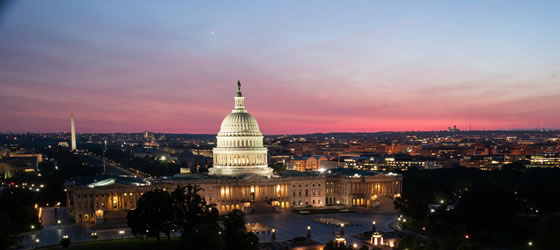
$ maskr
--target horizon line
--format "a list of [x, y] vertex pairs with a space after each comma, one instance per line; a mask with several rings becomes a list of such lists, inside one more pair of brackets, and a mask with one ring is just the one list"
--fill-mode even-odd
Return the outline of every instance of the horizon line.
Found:
[[[515, 128], [510, 129], [489, 129], [465, 130], [461, 130], [454, 132], [446, 130], [397, 130], [375, 131], [346, 132], [343, 131], [327, 132], [297, 133], [273, 133], [267, 134], [263, 133], [263, 136], [298, 135], [330, 134], [365, 134], [388, 133], [413, 133], [418, 132], [422, 133], [429, 132], [443, 132], [454, 133], [477, 132], [560, 132], [560, 128], [547, 128], [537, 129]], [[146, 132], [157, 134], [187, 135], [215, 135], [218, 133], [192, 133], [184, 132], [186, 133], [166, 132], [157, 132], [146, 130], [138, 132], [76, 132], [76, 134], [140, 134]], [[0, 132], [0, 134], [62, 134], [70, 134], [70, 131], [48, 132], [36, 132], [29, 131], [25, 132]]]

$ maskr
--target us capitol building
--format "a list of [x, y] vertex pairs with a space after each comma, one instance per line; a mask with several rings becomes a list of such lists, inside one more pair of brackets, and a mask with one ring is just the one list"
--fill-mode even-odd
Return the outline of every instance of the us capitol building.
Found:
[[307, 209], [329, 207], [364, 207], [373, 208], [383, 202], [390, 202], [395, 196], [399, 196], [402, 188], [402, 176], [394, 173], [380, 173], [338, 168], [314, 172], [295, 172], [276, 175], [267, 163], [267, 149], [263, 144], [263, 137], [256, 120], [246, 109], [239, 81], [234, 106], [231, 113], [224, 118], [217, 136], [217, 145], [213, 150], [213, 166], [207, 174], [180, 174], [170, 178], [148, 179], [123, 176], [97, 176], [71, 179], [65, 183], [69, 215], [78, 223], [101, 223], [108, 214], [121, 214], [136, 207], [136, 203], [143, 193], [156, 189], [173, 190], [179, 185], [197, 185], [203, 189], [200, 193], [209, 203], [214, 203], [222, 214], [238, 209], [248, 213], [279, 212], [292, 209]]

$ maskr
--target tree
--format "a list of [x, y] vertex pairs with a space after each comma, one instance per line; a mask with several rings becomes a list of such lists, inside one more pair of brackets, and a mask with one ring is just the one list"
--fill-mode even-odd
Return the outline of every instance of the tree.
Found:
[[560, 243], [558, 239], [560, 235], [560, 214], [556, 213], [557, 214], [550, 214], [543, 217], [540, 222], [537, 233], [539, 247], [542, 247], [546, 249], [560, 249]]
[[397, 249], [408, 249], [413, 247], [415, 243], [413, 238], [411, 236], [407, 235], [398, 241], [397, 245]]
[[181, 187], [179, 185], [171, 194], [173, 201], [174, 223], [176, 227], [182, 231], [182, 236], [188, 246], [194, 249], [217, 249], [221, 248], [221, 229], [217, 222], [219, 216], [218, 211], [213, 204], [207, 204], [204, 198], [197, 193], [202, 189], [196, 186], [189, 185]]
[[242, 250], [240, 249], [257, 250], [259, 247], [259, 243], [258, 239], [254, 233], [250, 232], [246, 232], [245, 222], [244, 218], [244, 214], [239, 210], [236, 209], [231, 212], [227, 214], [225, 219], [223, 223], [224, 227], [224, 249], [229, 250]]
[[15, 238], [13, 234], [12, 233], [12, 223], [8, 214], [4, 212], [0, 212], [0, 249], [6, 249], [11, 245], [15, 243]]
[[174, 214], [172, 206], [172, 199], [169, 193], [160, 189], [157, 189], [152, 191], [147, 192], [138, 200], [136, 209], [129, 211], [127, 218], [127, 222], [134, 235], [138, 235], [155, 236], [160, 242], [160, 233], [164, 233], [169, 239], [170, 233], [173, 228]]
[[503, 165], [502, 168], [502, 170], [507, 171], [522, 171], [526, 170], [526, 166], [523, 164], [527, 163], [523, 161], [515, 161], [515, 162]]
[[465, 192], [459, 201], [455, 210], [456, 218], [464, 227], [465, 231], [469, 233], [472, 239], [487, 241], [493, 236], [495, 231], [501, 231], [509, 225], [514, 214], [514, 199], [509, 193], [504, 191], [500, 186], [487, 182], [476, 183]]

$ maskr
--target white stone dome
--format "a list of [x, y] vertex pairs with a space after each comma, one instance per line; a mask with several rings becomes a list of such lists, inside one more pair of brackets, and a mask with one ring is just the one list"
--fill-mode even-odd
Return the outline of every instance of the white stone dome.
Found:
[[209, 169], [209, 175], [222, 176], [233, 176], [249, 174], [253, 174], [263, 176], [269, 176], [273, 174], [273, 170], [268, 167], [267, 158], [267, 150], [263, 143], [263, 136], [259, 129], [258, 123], [252, 115], [248, 113], [244, 106], [244, 98], [241, 92], [241, 85], [238, 81], [238, 90], [235, 99], [235, 106], [231, 113], [226, 116], [222, 122], [220, 130], [217, 136], [217, 141], [216, 146], [213, 150], [213, 168]]
[[257, 121], [252, 115], [246, 112], [236, 112], [234, 111], [225, 117], [221, 124], [220, 130], [218, 134], [220, 136], [262, 136]]

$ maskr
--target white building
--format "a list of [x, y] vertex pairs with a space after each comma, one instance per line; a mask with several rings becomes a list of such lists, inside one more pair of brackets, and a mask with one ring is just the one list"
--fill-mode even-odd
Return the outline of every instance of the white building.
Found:
[[235, 176], [249, 174], [253, 174], [261, 176], [273, 176], [273, 168], [269, 168], [267, 162], [267, 150], [263, 144], [263, 136], [259, 129], [258, 123], [254, 117], [248, 113], [244, 106], [244, 98], [241, 92], [241, 85], [238, 80], [238, 89], [235, 98], [235, 106], [231, 113], [224, 118], [219, 132], [217, 136], [217, 146], [213, 150], [213, 157], [214, 167], [209, 170], [209, 175], [222, 176]]

